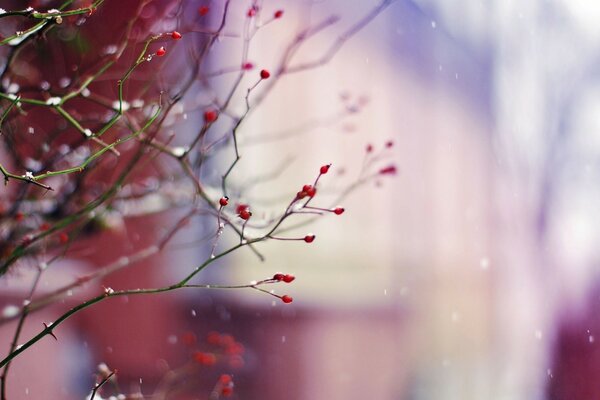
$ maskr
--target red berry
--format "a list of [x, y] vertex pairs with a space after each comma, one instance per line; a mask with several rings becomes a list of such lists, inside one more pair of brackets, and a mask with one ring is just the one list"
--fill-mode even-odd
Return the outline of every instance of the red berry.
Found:
[[253, 63], [249, 62], [245, 62], [242, 66], [242, 69], [245, 70], [250, 70], [254, 68], [254, 67]]
[[288, 304], [293, 302], [293, 298], [292, 297], [288, 295], [285, 295], [281, 297], [281, 299], [284, 303]]
[[379, 170], [379, 174], [382, 175], [394, 175], [397, 173], [397, 169], [395, 165], [390, 165]]
[[274, 18], [278, 19], [282, 17], [283, 13], [284, 13], [283, 10], [277, 10], [274, 14]]
[[311, 186], [306, 192], [307, 195], [312, 198], [313, 197], [316, 195], [316, 188], [315, 188]]
[[18, 222], [23, 221], [24, 217], [24, 214], [21, 212], [17, 212], [15, 215], [15, 220]]
[[256, 14], [256, 9], [257, 8], [253, 7], [248, 10], [247, 15], [249, 17], [254, 17]]
[[369, 153], [371, 153], [373, 150], [373, 145], [369, 144], [368, 144], [366, 148], [366, 152]]
[[155, 55], [161, 57], [165, 55], [166, 54], [166, 50], [165, 47], [161, 46], [156, 52]]
[[260, 75], [261, 79], [268, 79], [270, 76], [270, 72], [268, 70], [264, 69], [260, 71]]
[[231, 396], [233, 393], [233, 388], [228, 386], [222, 388], [221, 391], [222, 396], [227, 397]]
[[59, 242], [62, 244], [68, 243], [69, 237], [66, 233], [62, 232], [59, 236]]
[[48, 231], [46, 230], [50, 229], [50, 224], [46, 223], [48, 222], [42, 222], [44, 223], [40, 224], [39, 229], [41, 231]]
[[332, 211], [337, 215], [342, 215], [340, 214], [344, 213], [345, 209], [341, 207], [337, 207]]
[[175, 31], [173, 31], [171, 35], [172, 39], [177, 40], [181, 39], [182, 37], [182, 36], [179, 32]]
[[385, 148], [389, 148], [393, 147], [394, 143], [392, 140], [388, 140], [390, 141], [387, 141], [385, 145], [387, 147]]
[[311, 235], [306, 235], [303, 240], [307, 243], [312, 243], [315, 239], [316, 236], [313, 234], [309, 234]]
[[223, 207], [228, 205], [228, 200], [230, 199], [226, 196], [222, 197], [219, 201], [220, 206], [222, 206]]
[[331, 164], [327, 164], [329, 165], [323, 165], [320, 169], [320, 173], [323, 174], [327, 174], [331, 166]]
[[217, 111], [213, 109], [209, 109], [204, 112], [204, 119], [206, 123], [211, 123], [217, 120], [218, 116], [218, 112]]
[[243, 209], [239, 214], [240, 217], [244, 220], [249, 220], [252, 215], [252, 213], [247, 209]]
[[241, 204], [237, 204], [236, 209], [236, 213], [240, 214], [243, 210], [245, 210], [249, 209], [249, 205], [247, 204], [243, 204], [243, 203]]
[[285, 275], [281, 273], [278, 273], [274, 275], [272, 279], [278, 281], [282, 281]]
[[293, 275], [287, 274], [283, 276], [282, 280], [286, 283], [290, 283], [295, 280], [295, 276]]
[[232, 382], [232, 378], [231, 375], [227, 374], [222, 374], [219, 379], [220, 383], [224, 385], [227, 385], [231, 383]]
[[209, 7], [207, 6], [201, 6], [200, 8], [199, 6], [198, 12], [200, 16], [205, 16], [209, 11]]

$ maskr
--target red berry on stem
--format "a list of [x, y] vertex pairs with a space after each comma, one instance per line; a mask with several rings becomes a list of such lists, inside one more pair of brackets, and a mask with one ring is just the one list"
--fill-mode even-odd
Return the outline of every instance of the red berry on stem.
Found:
[[209, 7], [207, 6], [201, 6], [200, 8], [199, 6], [198, 12], [200, 16], [205, 16], [209, 11]]
[[217, 120], [218, 116], [218, 112], [217, 111], [213, 109], [209, 109], [204, 112], [204, 119], [206, 123], [211, 123]]
[[243, 209], [239, 214], [240, 217], [244, 220], [249, 220], [252, 215], [252, 213], [247, 209]]
[[284, 12], [283, 10], [277, 10], [274, 14], [274, 18], [278, 19], [282, 17]]
[[228, 205], [228, 200], [230, 199], [226, 196], [222, 197], [219, 201], [220, 206], [222, 206], [223, 207]]
[[165, 55], [166, 54], [166, 50], [165, 47], [161, 46], [156, 52], [155, 55], [161, 57]]
[[312, 243], [315, 239], [316, 236], [313, 234], [308, 234], [310, 235], [306, 235], [303, 240], [307, 243]]
[[345, 211], [345, 209], [341, 207], [336, 207], [333, 211], [336, 215], [340, 215], [344, 213]]
[[282, 280], [286, 283], [290, 283], [295, 280], [295, 276], [290, 274], [287, 274], [283, 276]]
[[173, 31], [171, 35], [172, 39], [177, 40], [181, 39], [182, 37], [182, 36], [179, 32], [175, 31]]
[[282, 281], [285, 275], [281, 273], [278, 273], [274, 275], [272, 279], [278, 281]]
[[261, 79], [268, 79], [270, 76], [270, 72], [268, 70], [264, 69], [260, 71], [260, 75]]
[[320, 169], [320, 173], [323, 174], [327, 174], [331, 166], [331, 164], [327, 164], [329, 165], [323, 165]]
[[281, 299], [284, 303], [288, 304], [293, 302], [293, 298], [291, 296], [287, 295], [283, 295], [281, 298]]
[[313, 197], [316, 195], [316, 188], [311, 186], [306, 192], [307, 195], [312, 198]]

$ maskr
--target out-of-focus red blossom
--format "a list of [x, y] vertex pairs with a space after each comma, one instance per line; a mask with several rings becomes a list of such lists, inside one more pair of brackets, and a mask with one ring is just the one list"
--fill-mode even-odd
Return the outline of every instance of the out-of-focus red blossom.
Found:
[[208, 344], [215, 345], [220, 345], [221, 341], [221, 336], [218, 332], [212, 331], [210, 332], [209, 332], [206, 339]]
[[209, 366], [215, 365], [217, 360], [216, 356], [212, 353], [206, 353], [199, 351], [197, 351], [193, 353], [193, 357], [195, 361], [202, 365]]
[[235, 369], [239, 369], [243, 367], [245, 363], [243, 358], [239, 355], [234, 355], [230, 357], [229, 363], [230, 367]]
[[188, 346], [192, 346], [192, 345], [196, 344], [197, 340], [196, 335], [192, 332], [188, 331], [183, 333], [181, 339], [184, 344]]
[[232, 378], [231, 375], [227, 374], [222, 374], [219, 379], [220, 383], [224, 385], [227, 385], [231, 383], [232, 382]]
[[393, 175], [397, 174], [397, 167], [394, 165], [390, 165], [379, 170], [379, 174], [382, 175]]
[[245, 349], [243, 345], [239, 342], [235, 342], [225, 348], [225, 353], [229, 355], [242, 355], [245, 353]]
[[223, 346], [229, 346], [234, 344], [235, 343], [236, 343], [235, 339], [232, 335], [228, 334], [222, 334], [220, 338], [220, 342], [219, 344]]

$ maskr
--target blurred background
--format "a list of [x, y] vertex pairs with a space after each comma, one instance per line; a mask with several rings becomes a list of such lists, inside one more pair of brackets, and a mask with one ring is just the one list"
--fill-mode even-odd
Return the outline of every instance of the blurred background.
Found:
[[[397, 177], [372, 181], [344, 200], [345, 215], [328, 217], [296, 232], [303, 237], [307, 228], [318, 236], [313, 244], [274, 241], [260, 247], [267, 260], [262, 262], [244, 248], [198, 277], [202, 283], [246, 283], [282, 271], [297, 276], [293, 284], [280, 288], [295, 298], [290, 306], [253, 291], [192, 291], [106, 302], [77, 316], [58, 331], [59, 345], [48, 339], [13, 363], [10, 398], [84, 398], [93, 384], [93, 372], [100, 361], [116, 369], [125, 385], [150, 394], [163, 375], [190, 356], [183, 339], [191, 333], [201, 341], [211, 330], [231, 334], [245, 347], [244, 363], [234, 368], [235, 398], [304, 400], [539, 399], [586, 399], [600, 397], [600, 349], [599, 286], [600, 168], [600, 4], [582, 0], [454, 0], [396, 0], [375, 20], [350, 39], [327, 65], [283, 78], [248, 121], [241, 137], [243, 158], [233, 180], [239, 184], [281, 170], [272, 180], [249, 188], [245, 194], [266, 210], [278, 200], [268, 194], [292, 191], [313, 179], [320, 165], [333, 162], [332, 174], [323, 178], [324, 194], [358, 177], [368, 144], [379, 152], [389, 140], [394, 142], [389, 159], [400, 169]], [[299, 60], [316, 60], [339, 36], [380, 3], [375, 1], [263, 1], [264, 12], [285, 9], [284, 19], [260, 31], [251, 44], [250, 59], [260, 68], [274, 68], [285, 46], [301, 28], [337, 14], [342, 20], [319, 34], [298, 55]], [[105, 280], [110, 287], [147, 286], [174, 281], [207, 255], [201, 246], [183, 246]], [[65, 262], [62, 270], [92, 268], [153, 240], [144, 238], [165, 216], [130, 221], [120, 233], [103, 233], [103, 249]], [[216, 66], [238, 58], [240, 43], [229, 44], [225, 38], [211, 57]], [[66, 305], [57, 305], [33, 316], [24, 334], [31, 336]], [[0, 291], [7, 306], [19, 299], [15, 281], [28, 279], [26, 273], [5, 278]], [[197, 374], [209, 393], [213, 377], [234, 367], [218, 367]], [[249, 4], [232, 4], [232, 20], [241, 19]], [[185, 230], [179, 239], [183, 244], [204, 228], [198, 225]], [[15, 326], [0, 326], [3, 347]], [[279, 141], [268, 138], [295, 127], [295, 133]], [[228, 88], [228, 77], [215, 81], [216, 88]], [[200, 390], [196, 396], [171, 398], [208, 398]], [[243, 96], [239, 98], [238, 111], [244, 110]], [[359, 103], [358, 112], [346, 112]], [[79, 292], [80, 300], [92, 294]], [[234, 22], [226, 31], [237, 31]]]

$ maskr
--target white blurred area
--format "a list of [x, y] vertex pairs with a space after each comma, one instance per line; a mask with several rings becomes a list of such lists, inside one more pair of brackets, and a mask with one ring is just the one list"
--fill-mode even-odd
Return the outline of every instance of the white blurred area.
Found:
[[[295, 298], [295, 308], [315, 316], [306, 327], [306, 348], [318, 353], [320, 363], [311, 363], [305, 390], [321, 399], [544, 399], [552, 370], [551, 351], [561, 313], [579, 313], [598, 277], [600, 117], [598, 45], [600, 5], [590, 1], [460, 1], [398, 1], [346, 44], [330, 63], [318, 69], [283, 78], [266, 102], [248, 119], [241, 142], [337, 113], [343, 106], [340, 94], [370, 99], [360, 114], [267, 145], [242, 147], [243, 157], [240, 167], [247, 174], [234, 176], [238, 182], [272, 172], [273, 166], [286, 165], [278, 178], [248, 191], [248, 199], [269, 199], [269, 193], [294, 192], [312, 180], [321, 164], [333, 162], [332, 173], [322, 178], [322, 192], [348, 182], [359, 171], [367, 142], [380, 149], [389, 138], [395, 142], [392, 159], [401, 174], [365, 186], [342, 202], [348, 211], [342, 216], [327, 216], [308, 229], [317, 235], [316, 243], [274, 242], [260, 247], [268, 261], [261, 263], [248, 251], [238, 253], [229, 270], [232, 278], [249, 281], [281, 271], [296, 274], [297, 280], [285, 290]], [[307, 2], [286, 4], [285, 23], [272, 25], [258, 35], [269, 35], [268, 48], [258, 39], [250, 51], [259, 68], [275, 68], [277, 56], [296, 31], [333, 13], [342, 16], [342, 21], [307, 43], [297, 60], [315, 60], [339, 34], [378, 3], [374, 1], [315, 1], [310, 14], [300, 10]], [[265, 303], [263, 296], [239, 292], [239, 301]], [[302, 236], [308, 231], [302, 227], [295, 236]]]

